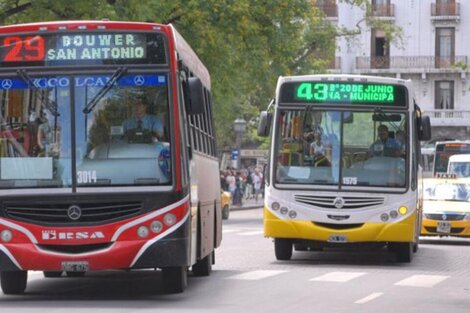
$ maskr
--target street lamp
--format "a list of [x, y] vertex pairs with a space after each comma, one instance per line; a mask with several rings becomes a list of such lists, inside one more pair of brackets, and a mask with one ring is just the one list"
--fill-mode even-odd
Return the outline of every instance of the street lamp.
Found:
[[236, 148], [237, 152], [236, 165], [236, 169], [240, 169], [241, 163], [241, 156], [240, 154], [241, 146], [243, 135], [246, 129], [247, 122], [242, 118], [237, 118], [233, 123], [233, 129], [236, 135]]

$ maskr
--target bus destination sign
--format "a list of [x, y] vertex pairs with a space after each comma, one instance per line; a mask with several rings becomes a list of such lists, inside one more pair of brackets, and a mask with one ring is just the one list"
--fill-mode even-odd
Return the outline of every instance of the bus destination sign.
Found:
[[18, 35], [1, 37], [0, 54], [2, 66], [10, 66], [29, 65], [33, 66], [44, 65], [92, 64], [137, 63], [166, 63], [164, 41], [161, 34], [129, 33], [89, 33], [85, 34], [37, 34], [22, 36]]
[[406, 106], [406, 92], [404, 86], [391, 84], [363, 83], [323, 81], [317, 82], [293, 82], [285, 83], [281, 89], [281, 100], [284, 102], [292, 102], [299, 103], [303, 102], [312, 103], [333, 103], [356, 104], [374, 104], [390, 106]]

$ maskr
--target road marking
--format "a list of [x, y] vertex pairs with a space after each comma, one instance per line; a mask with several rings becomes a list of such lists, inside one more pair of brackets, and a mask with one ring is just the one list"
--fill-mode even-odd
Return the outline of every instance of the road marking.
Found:
[[256, 231], [252, 231], [239, 233], [236, 235], [244, 236], [248, 236], [259, 235], [264, 234], [264, 231], [262, 230], [258, 230]]
[[357, 272], [332, 272], [310, 279], [310, 281], [317, 281], [336, 282], [346, 282], [366, 274], [367, 273]]
[[222, 233], [231, 233], [236, 232], [241, 230], [235, 229], [224, 229], [223, 228]]
[[259, 280], [281, 274], [286, 272], [287, 271], [271, 270], [258, 270], [256, 271], [252, 271], [232, 276], [228, 277], [227, 278], [227, 279], [248, 280]]
[[432, 275], [413, 275], [396, 283], [394, 285], [402, 286], [419, 287], [431, 288], [432, 287], [450, 277], [448, 276]]
[[363, 304], [371, 301], [383, 295], [384, 294], [380, 292], [376, 292], [371, 294], [370, 295], [365, 297], [361, 299], [356, 301], [355, 304]]

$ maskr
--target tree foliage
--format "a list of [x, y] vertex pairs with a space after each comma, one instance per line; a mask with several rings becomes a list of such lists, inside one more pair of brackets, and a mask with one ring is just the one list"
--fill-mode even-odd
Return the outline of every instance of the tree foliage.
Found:
[[[112, 20], [151, 21], [163, 23], [172, 23], [187, 40], [208, 68], [211, 74], [216, 127], [220, 146], [230, 145], [233, 140], [232, 122], [239, 117], [250, 120], [256, 117], [260, 109], [265, 108], [273, 94], [278, 76], [285, 75], [308, 74], [324, 72], [327, 65], [335, 54], [335, 36], [346, 34], [346, 30], [339, 30], [324, 19], [324, 14], [314, 5], [316, 0], [262, 0], [258, 1], [244, 0], [175, 0], [171, 1], [143, 0], [0, 0], [0, 23], [6, 24], [37, 21], [110, 18]], [[343, 0], [354, 5], [366, 5], [366, 0]]]

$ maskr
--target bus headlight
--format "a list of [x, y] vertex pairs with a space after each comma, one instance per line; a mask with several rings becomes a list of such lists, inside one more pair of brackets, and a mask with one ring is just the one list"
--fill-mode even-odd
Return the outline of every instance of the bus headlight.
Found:
[[390, 216], [386, 213], [382, 213], [380, 216], [381, 220], [384, 222], [388, 221], [389, 217]]
[[393, 219], [397, 218], [398, 216], [398, 212], [394, 210], [393, 210], [389, 212], [390, 217]]
[[6, 229], [1, 232], [0, 237], [2, 242], [10, 242], [12, 239], [12, 232], [10, 230]]
[[464, 220], [470, 220], [470, 213], [468, 213], [464, 216]]
[[146, 238], [149, 234], [149, 229], [145, 226], [140, 226], [137, 231], [138, 236], [141, 238]]
[[288, 212], [288, 208], [287, 207], [283, 207], [280, 209], [280, 213], [284, 215], [286, 215]]
[[162, 230], [163, 226], [163, 225], [160, 221], [156, 220], [151, 223], [150, 227], [152, 231], [152, 232], [157, 233], [158, 233]]
[[176, 222], [176, 217], [175, 215], [171, 213], [168, 213], [164, 215], [163, 221], [165, 225], [170, 226], [174, 225]]
[[290, 211], [289, 211], [288, 215], [291, 219], [295, 219], [297, 215], [296, 211], [292, 210]]
[[407, 214], [408, 210], [409, 209], [405, 206], [401, 206], [398, 210], [399, 214], [403, 215]]
[[273, 202], [271, 206], [272, 210], [276, 211], [280, 209], [280, 204], [277, 202]]

